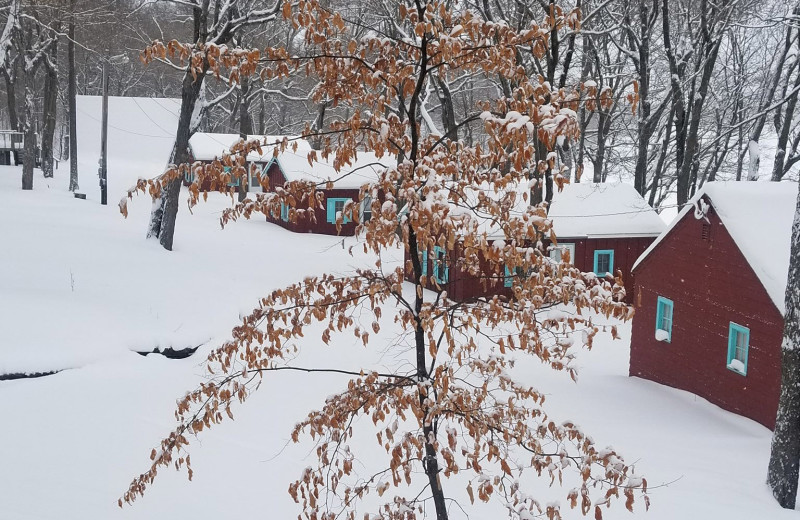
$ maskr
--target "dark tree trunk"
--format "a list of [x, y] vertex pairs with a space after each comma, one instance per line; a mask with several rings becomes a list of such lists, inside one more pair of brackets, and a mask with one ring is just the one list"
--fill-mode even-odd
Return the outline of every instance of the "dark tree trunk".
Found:
[[444, 127], [445, 136], [454, 141], [458, 139], [457, 125], [456, 121], [454, 105], [451, 92], [446, 82], [437, 76], [434, 81], [434, 85], [436, 90], [437, 96], [441, 104], [441, 111], [442, 123]]
[[[248, 136], [253, 134], [253, 127], [250, 115], [249, 78], [243, 75], [240, 86], [241, 95], [239, 103], [239, 112], [238, 116], [239, 122], [239, 130], [240, 138], [246, 140]], [[240, 180], [238, 188], [238, 201], [243, 202], [247, 195], [249, 182], [249, 169], [250, 165], [245, 165], [248, 170], [248, 174], [244, 178]]]
[[[202, 88], [208, 63], [204, 61], [202, 71], [194, 77], [188, 65], [183, 79], [181, 93], [181, 106], [175, 143], [172, 154], [171, 163], [178, 166], [187, 163], [189, 159], [189, 141], [192, 131], [192, 119]], [[154, 203], [147, 235], [148, 238], [158, 238], [160, 244], [167, 250], [172, 251], [180, 191], [183, 179], [178, 177], [168, 184]], [[209, 9], [209, 0], [204, 0], [202, 5], [193, 8], [194, 36], [194, 42], [202, 43], [206, 41]]]
[[[53, 144], [55, 134], [57, 110], [58, 75], [55, 63], [57, 59], [57, 45], [54, 43], [51, 50], [50, 62], [45, 62], [44, 102], [43, 113], [43, 126], [41, 147], [42, 149], [42, 167], [44, 178], [52, 178], [54, 174], [54, 148]], [[55, 29], [60, 31], [60, 26]]]
[[785, 299], [784, 331], [782, 345], [782, 372], [781, 391], [775, 428], [773, 435], [767, 481], [776, 499], [783, 508], [791, 509], [795, 508], [800, 466], [800, 194], [799, 192], [796, 212], [792, 228], [792, 238], [789, 271]]
[[3, 74], [5, 81], [9, 119], [10, 126], [12, 130], [19, 130], [19, 118], [17, 113], [16, 90], [16, 85], [13, 72], [10, 74], [8, 70], [3, 69]]
[[[173, 246], [173, 242], [180, 190], [183, 178], [178, 178], [170, 182], [154, 205], [147, 237], [156, 237], [164, 248], [171, 251]], [[191, 135], [191, 124], [195, 106], [200, 94], [205, 74], [199, 74], [196, 80], [188, 70], [183, 79], [181, 108], [171, 164], [180, 165], [189, 161], [189, 139]]]
[[22, 190], [33, 190], [33, 173], [36, 157], [36, 149], [37, 149], [33, 101], [34, 96], [33, 87], [35, 72], [34, 70], [24, 70], [25, 89], [24, 120], [22, 125], [24, 133], [23, 167], [22, 174]]
[[[75, 28], [74, 17], [71, 15], [68, 33], [68, 93], [69, 127], [69, 146], [70, 168], [70, 178], [69, 187], [70, 191], [75, 191], [79, 190], [78, 173], [77, 132], [77, 107], [76, 103], [77, 93], [77, 82], [75, 66], [75, 48], [74, 44]], [[71, 13], [74, 13], [75, 5], [75, 0], [70, 0]]]

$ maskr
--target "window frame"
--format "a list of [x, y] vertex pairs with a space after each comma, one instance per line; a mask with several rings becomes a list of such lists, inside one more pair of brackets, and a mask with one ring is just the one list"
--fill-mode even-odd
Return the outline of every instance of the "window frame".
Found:
[[[440, 284], [445, 284], [449, 282], [449, 267], [447, 263], [447, 250], [439, 246], [434, 246], [433, 267], [433, 276], [436, 282]], [[440, 252], [443, 254], [444, 260], [440, 262], [439, 257]], [[443, 276], [439, 276], [442, 274], [440, 270], [442, 266], [444, 269]]]
[[[598, 276], [606, 276], [606, 274], [611, 274], [613, 277], [614, 269], [614, 249], [599, 249], [594, 251], [593, 272]], [[598, 263], [600, 255], [609, 255], [609, 270], [602, 273], [598, 272]]]
[[281, 213], [280, 217], [282, 221], [287, 222], [288, 222], [289, 218], [289, 206], [282, 202], [281, 205]]
[[569, 265], [575, 265], [575, 243], [559, 243], [551, 246], [549, 257], [552, 260], [559, 263], [563, 262], [561, 252], [559, 252], [559, 258], [557, 259], [553, 258], [553, 252], [560, 251], [564, 249], [568, 249], [570, 253], [570, 260]]
[[351, 219], [344, 214], [344, 207], [347, 203], [353, 199], [346, 197], [333, 197], [326, 199], [326, 220], [328, 223], [335, 224], [336, 222], [336, 202], [343, 202], [342, 210], [343, 214], [343, 219], [342, 223], [345, 224], [351, 222]]
[[360, 201], [359, 216], [359, 220], [362, 224], [372, 219], [372, 208], [371, 210], [372, 197], [368, 195]]
[[[237, 187], [241, 184], [240, 183], [241, 180], [239, 176], [234, 177], [232, 173], [232, 167], [228, 166], [224, 166], [223, 169], [224, 173], [231, 173], [231, 179], [227, 184], [228, 187]], [[235, 177], [235, 183], [233, 180]]]
[[[671, 339], [674, 322], [674, 302], [667, 298], [660, 296], [657, 297], [656, 320], [655, 331], [662, 330], [667, 331], [668, 337], [664, 342], [671, 343]], [[669, 308], [670, 312], [669, 321], [669, 328], [667, 329], [662, 328], [664, 317], [664, 309]]]
[[[749, 355], [750, 337], [750, 329], [731, 321], [729, 322], [728, 337], [728, 343], [726, 367], [729, 370], [740, 375], [747, 376]], [[743, 349], [743, 353], [744, 361], [738, 360], [744, 364], [744, 370], [740, 372], [730, 366], [731, 362], [736, 359], [736, 352], [737, 348], [736, 339], [740, 333], [745, 337], [745, 343]]]

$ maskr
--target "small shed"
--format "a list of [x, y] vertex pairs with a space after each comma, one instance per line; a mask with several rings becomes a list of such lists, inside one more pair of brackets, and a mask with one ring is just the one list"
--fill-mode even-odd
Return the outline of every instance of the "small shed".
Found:
[[[291, 136], [248, 135], [246, 140], [257, 140], [268, 145], [262, 147], [262, 152], [252, 151], [247, 155], [246, 166], [248, 173], [247, 192], [262, 192], [260, 177], [264, 169], [274, 156], [274, 146], [269, 145], [282, 142], [285, 137], [297, 145], [298, 153], [311, 151], [311, 147], [308, 141]], [[197, 162], [208, 163], [230, 152], [232, 146], [241, 140], [240, 134], [197, 132], [190, 137], [189, 144], [190, 162]], [[242, 180], [234, 179], [229, 183], [229, 187], [237, 187]], [[184, 180], [187, 184], [193, 181], [190, 173]], [[250, 168], [254, 164], [257, 168]]]
[[632, 327], [630, 374], [694, 393], [725, 409], [750, 418], [770, 428], [774, 427], [781, 382], [781, 344], [785, 311], [784, 302], [790, 251], [791, 228], [797, 197], [797, 184], [788, 182], [713, 182], [707, 184], [680, 213], [664, 233], [639, 258], [632, 269], [636, 277], [635, 302], [636, 312]]
[[[544, 244], [551, 259], [555, 261], [569, 260], [579, 270], [603, 276], [621, 271], [625, 284], [627, 302], [632, 303], [634, 289], [631, 267], [636, 260], [655, 240], [666, 226], [659, 216], [635, 190], [632, 185], [619, 183], [584, 183], [566, 185], [561, 192], [555, 193], [548, 213], [557, 239], [556, 246], [545, 240]], [[459, 269], [458, 259], [464, 255], [458, 244], [448, 256], [443, 250], [423, 253], [426, 273], [431, 273], [447, 291], [451, 298], [460, 301], [492, 294], [511, 294], [510, 280], [491, 272], [488, 263], [482, 276], [477, 278]], [[504, 236], [496, 231], [489, 231], [489, 240], [505, 240]], [[440, 264], [448, 267], [439, 269]]]
[[[268, 216], [267, 220], [294, 232], [350, 236], [354, 235], [357, 223], [345, 217], [340, 231], [336, 227], [337, 214], [341, 212], [348, 201], [358, 201], [361, 186], [376, 181], [381, 173], [394, 163], [394, 159], [385, 155], [379, 159], [373, 152], [360, 151], [353, 163], [336, 170], [333, 165], [332, 157], [327, 160], [320, 157], [311, 165], [308, 160], [309, 149], [287, 150], [270, 159], [263, 171], [268, 178], [270, 192], [282, 187], [286, 182], [303, 180], [315, 183], [324, 196], [324, 207], [314, 209], [314, 220], [305, 214], [295, 219], [289, 219], [289, 209], [284, 207], [280, 215]], [[361, 200], [359, 208], [359, 221], [367, 221], [371, 216], [371, 200]]]

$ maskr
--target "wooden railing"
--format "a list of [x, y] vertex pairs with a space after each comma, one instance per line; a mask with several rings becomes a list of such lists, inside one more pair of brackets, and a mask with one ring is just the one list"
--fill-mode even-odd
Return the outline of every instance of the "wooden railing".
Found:
[[0, 130], [0, 150], [23, 150], [24, 134], [21, 132], [10, 130]]

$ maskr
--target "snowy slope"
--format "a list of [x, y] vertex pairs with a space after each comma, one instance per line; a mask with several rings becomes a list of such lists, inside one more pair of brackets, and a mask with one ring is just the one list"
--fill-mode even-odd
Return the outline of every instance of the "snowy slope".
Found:
[[[0, 371], [70, 369], [44, 378], [0, 382], [0, 520], [52, 520], [273, 518], [280, 520], [296, 518], [299, 511], [286, 491], [289, 482], [314, 461], [313, 443], [290, 444], [289, 428], [346, 383], [341, 376], [276, 375], [265, 379], [261, 389], [246, 406], [235, 410], [237, 419], [203, 435], [191, 455], [196, 474], [190, 484], [183, 475], [165, 470], [142, 501], [120, 511], [115, 502], [132, 478], [147, 467], [149, 450], [170, 429], [175, 399], [203, 380], [202, 356], [227, 336], [239, 313], [248, 311], [260, 294], [313, 273], [346, 271], [371, 261], [367, 256], [348, 257], [339, 238], [294, 234], [260, 220], [237, 223], [220, 232], [216, 218], [228, 200], [220, 197], [196, 209], [192, 216], [182, 209], [178, 220], [175, 251], [168, 254], [143, 238], [149, 203], [143, 199], [132, 203], [130, 220], [122, 220], [115, 208], [70, 198], [60, 178], [27, 194], [17, 190], [19, 169], [0, 170]], [[770, 433], [756, 423], [721, 410], [693, 395], [627, 376], [629, 327], [623, 326], [621, 342], [599, 337], [592, 352], [579, 352], [580, 383], [533, 363], [519, 361], [517, 375], [547, 393], [547, 409], [556, 421], [572, 419], [586, 429], [600, 446], [612, 444], [647, 477], [651, 488], [652, 510], [631, 515], [620, 506], [603, 513], [606, 519], [643, 518], [657, 520], [721, 518], [736, 520], [797, 518], [775, 506], [764, 483]], [[395, 366], [408, 356], [389, 315], [382, 342], [366, 349], [349, 334], [336, 337], [331, 347], [323, 347], [311, 331], [299, 361], [326, 366]], [[183, 346], [205, 342], [196, 355], [184, 360], [168, 360], [158, 356], [140, 357], [129, 349], [141, 346]], [[503, 507], [469, 506], [461, 491], [460, 497], [470, 519], [505, 518]], [[547, 480], [523, 482], [544, 502], [565, 496], [564, 489], [548, 489]], [[389, 268], [401, 259], [400, 251], [388, 251], [384, 263]], [[458, 507], [451, 508], [452, 519], [468, 518]], [[355, 468], [363, 472], [372, 461], [365, 456]], [[366, 427], [370, 441], [374, 439], [368, 419], [354, 428]], [[582, 518], [579, 513], [566, 511], [565, 518]]]
[[[174, 143], [180, 109], [180, 100], [169, 98], [143, 98], [110, 96], [108, 111], [108, 175], [109, 201], [117, 201], [117, 195], [134, 184], [139, 177], [150, 178], [162, 173], [169, 159]], [[97, 174], [100, 151], [102, 100], [101, 96], [77, 96], [77, 123], [79, 178], [81, 189], [90, 198], [100, 199]], [[63, 175], [67, 175], [69, 167], [67, 162], [60, 165]]]

